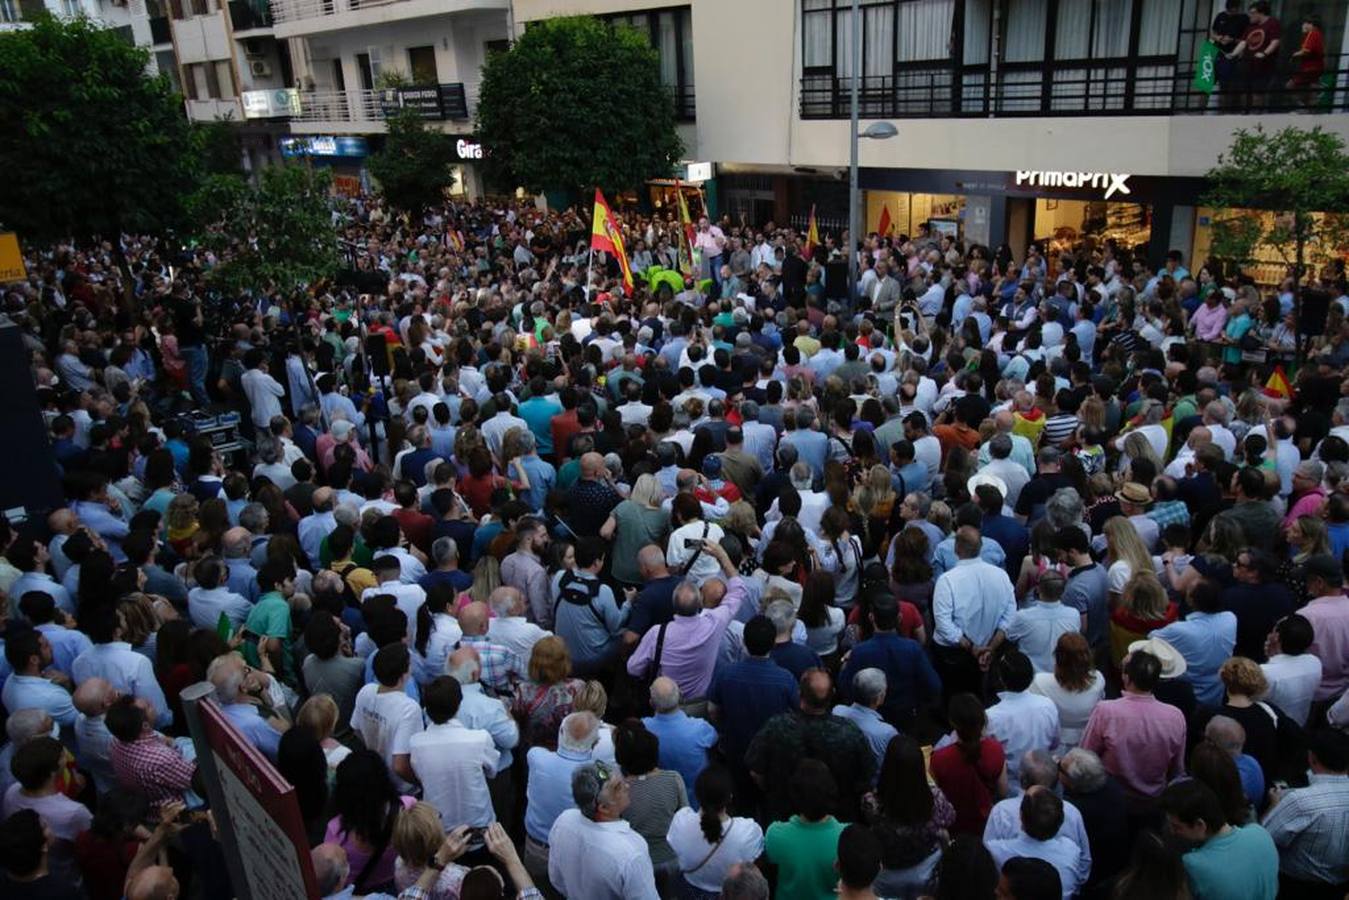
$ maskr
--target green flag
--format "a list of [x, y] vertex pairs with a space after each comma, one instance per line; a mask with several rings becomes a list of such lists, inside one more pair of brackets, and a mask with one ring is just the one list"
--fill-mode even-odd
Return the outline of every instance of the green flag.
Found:
[[1220, 50], [1214, 42], [1207, 40], [1200, 46], [1195, 73], [1192, 85], [1195, 90], [1209, 95], [1216, 89], [1216, 63]]

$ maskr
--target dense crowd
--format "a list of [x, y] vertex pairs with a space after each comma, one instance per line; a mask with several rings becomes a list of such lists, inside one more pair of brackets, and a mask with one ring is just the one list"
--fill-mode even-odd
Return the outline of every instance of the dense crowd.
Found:
[[621, 216], [635, 287], [626, 293], [619, 259], [589, 251], [589, 216], [524, 206], [444, 205], [412, 220], [367, 197], [335, 208], [348, 268], [304, 291], [220, 296], [210, 276], [224, 261], [149, 235], [31, 253], [28, 283], [6, 286], [3, 311], [22, 329], [67, 503], [42, 520], [0, 524], [5, 745], [0, 754], [0, 893], [15, 897], [166, 898], [234, 895], [179, 693], [204, 680], [232, 725], [293, 785], [321, 897], [449, 898], [1018, 898], [1343, 897], [1349, 877], [1349, 603], [1343, 589], [1349, 534], [1349, 303], [1341, 264], [1306, 274], [1300, 285], [1333, 298], [1326, 327], [1299, 351], [1294, 281], [1270, 289], [1173, 251], [1155, 271], [1143, 249], [1096, 241], [988, 249], [928, 231], [862, 241], [856, 293], [825, 277], [847, 240], [812, 245], [790, 228], [698, 220], [689, 236], [672, 216]]

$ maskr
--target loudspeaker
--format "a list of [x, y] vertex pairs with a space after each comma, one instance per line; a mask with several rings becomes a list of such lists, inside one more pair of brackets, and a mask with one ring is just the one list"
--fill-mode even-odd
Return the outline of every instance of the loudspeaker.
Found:
[[18, 327], [0, 316], [0, 432], [4, 437], [6, 465], [0, 466], [0, 512], [14, 521], [24, 518], [40, 518], [65, 503], [59, 471], [49, 440], [48, 430], [40, 409], [28, 361], [30, 357]]
[[848, 268], [846, 260], [830, 261], [825, 264], [825, 298], [831, 300], [846, 300], [848, 295], [847, 283], [848, 275]]
[[389, 359], [386, 340], [383, 334], [372, 334], [367, 337], [365, 345], [366, 353], [371, 369], [371, 376], [385, 377], [390, 374]]
[[1328, 292], [1314, 289], [1303, 290], [1298, 332], [1301, 336], [1315, 337], [1324, 334], [1331, 298]]

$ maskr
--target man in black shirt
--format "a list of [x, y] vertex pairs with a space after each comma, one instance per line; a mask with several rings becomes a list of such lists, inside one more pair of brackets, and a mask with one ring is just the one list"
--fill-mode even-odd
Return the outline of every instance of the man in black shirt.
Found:
[[200, 407], [210, 404], [205, 382], [208, 366], [208, 358], [205, 345], [204, 322], [199, 298], [188, 297], [185, 287], [177, 286], [170, 304], [175, 326], [180, 354], [187, 364], [189, 385], [194, 399]]
[[1025, 485], [1020, 494], [1014, 510], [1017, 516], [1026, 526], [1030, 527], [1043, 516], [1046, 503], [1058, 488], [1073, 486], [1070, 478], [1061, 472], [1061, 451], [1055, 447], [1042, 447], [1037, 454], [1037, 474]]
[[1236, 107], [1240, 94], [1240, 90], [1237, 63], [1227, 58], [1239, 43], [1249, 24], [1249, 18], [1242, 10], [1242, 0], [1226, 0], [1224, 9], [1215, 16], [1211, 28], [1210, 38], [1218, 47], [1220, 52], [1215, 64], [1215, 75], [1218, 86], [1215, 91], [1223, 108]]

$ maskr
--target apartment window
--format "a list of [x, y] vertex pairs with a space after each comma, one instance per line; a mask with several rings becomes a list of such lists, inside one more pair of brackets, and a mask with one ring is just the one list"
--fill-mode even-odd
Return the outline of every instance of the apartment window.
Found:
[[62, 10], [65, 16], [70, 17], [76, 17], [82, 15], [83, 11], [80, 0], [62, 0]]
[[408, 48], [409, 67], [413, 83], [419, 85], [428, 85], [439, 84], [435, 46], [424, 46]]
[[17, 0], [0, 0], [0, 22], [7, 23], [15, 23], [20, 20]]
[[230, 60], [218, 60], [209, 64], [215, 69], [218, 92], [217, 97], [223, 99], [233, 98], [238, 95], [234, 80], [232, 65]]
[[173, 50], [156, 51], [154, 55], [158, 71], [168, 77], [175, 91], [182, 93], [183, 89], [179, 71], [176, 64]]
[[634, 28], [646, 35], [659, 55], [662, 81], [673, 93], [678, 119], [693, 120], [695, 115], [693, 43], [690, 6], [602, 17], [605, 22]]

